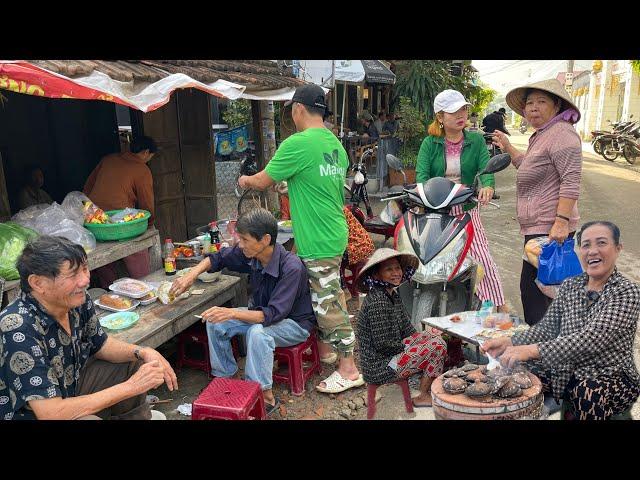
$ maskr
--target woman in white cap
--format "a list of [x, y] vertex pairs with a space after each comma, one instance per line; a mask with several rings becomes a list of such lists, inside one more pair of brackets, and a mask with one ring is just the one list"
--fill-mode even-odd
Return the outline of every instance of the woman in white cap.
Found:
[[391, 248], [382, 248], [375, 251], [360, 272], [357, 280], [359, 290], [367, 295], [357, 317], [356, 337], [359, 345], [360, 366], [364, 380], [372, 384], [384, 384], [407, 378], [416, 373], [423, 372], [420, 387], [420, 395], [412, 399], [415, 407], [431, 407], [430, 387], [433, 380], [442, 374], [447, 353], [446, 343], [442, 338], [438, 330], [432, 329], [418, 333], [413, 326], [396, 289], [402, 283], [411, 278], [418, 264], [417, 256], [409, 253], [401, 253]]
[[[517, 204], [517, 216], [525, 244], [534, 238], [547, 236], [561, 244], [566, 238], [574, 236], [579, 218], [577, 203], [580, 194], [582, 158], [581, 140], [572, 125], [580, 120], [580, 112], [560, 82], [552, 79], [513, 89], [506, 95], [506, 101], [512, 110], [524, 117], [535, 132], [531, 135], [526, 153], [516, 149], [502, 132], [494, 131], [494, 144], [511, 155], [513, 165], [518, 169], [516, 186]], [[523, 261], [520, 284], [525, 320], [530, 326], [540, 322], [552, 300], [545, 296], [536, 285], [537, 269], [527, 262]]]
[[[466, 131], [469, 104], [460, 92], [453, 90], [444, 90], [435, 97], [434, 102], [435, 119], [428, 128], [428, 135], [423, 141], [419, 151], [416, 169], [416, 182], [424, 182], [435, 177], [445, 177], [456, 183], [461, 183], [468, 186], [472, 185], [476, 175], [486, 166], [489, 156], [484, 139], [480, 133]], [[452, 214], [456, 215], [469, 212], [476, 232], [470, 248], [470, 255], [484, 267], [485, 275], [477, 287], [476, 293], [482, 301], [490, 300], [498, 307], [498, 311], [507, 312], [501, 282], [495, 262], [490, 253], [484, 228], [481, 222], [479, 210], [475, 205], [459, 206], [453, 206]], [[493, 173], [480, 176], [481, 188], [478, 195], [480, 205], [486, 205], [492, 198], [495, 184]]]

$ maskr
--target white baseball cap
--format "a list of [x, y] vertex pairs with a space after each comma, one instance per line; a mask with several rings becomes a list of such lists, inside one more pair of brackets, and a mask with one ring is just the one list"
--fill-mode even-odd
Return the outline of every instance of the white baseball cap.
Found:
[[443, 111], [449, 113], [453, 113], [457, 111], [465, 105], [472, 105], [471, 103], [467, 102], [462, 94], [456, 90], [448, 89], [439, 93], [434, 100], [434, 114]]

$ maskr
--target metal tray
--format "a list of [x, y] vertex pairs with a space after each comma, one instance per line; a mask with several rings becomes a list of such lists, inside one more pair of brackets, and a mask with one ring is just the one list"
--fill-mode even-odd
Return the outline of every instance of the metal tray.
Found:
[[[113, 291], [115, 293], [132, 298], [138, 299], [143, 297], [152, 291], [153, 291], [153, 287], [147, 283], [140, 280], [136, 280], [128, 278], [123, 278], [116, 281], [109, 286], [109, 290]], [[147, 289], [137, 293], [131, 292], [127, 290], [120, 288], [120, 284], [126, 281], [132, 281], [139, 282], [146, 285]]]
[[94, 300], [94, 304], [102, 309], [114, 312], [126, 312], [131, 311], [138, 307], [141, 303], [137, 300], [133, 300], [132, 302], [132, 306], [126, 309], [117, 309], [109, 306], [103, 305], [100, 303], [99, 299]]

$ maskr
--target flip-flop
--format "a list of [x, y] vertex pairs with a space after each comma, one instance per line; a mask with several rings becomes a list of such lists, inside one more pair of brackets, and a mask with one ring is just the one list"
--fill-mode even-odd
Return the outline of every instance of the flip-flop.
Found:
[[265, 402], [265, 411], [267, 416], [269, 416], [275, 411], [278, 409], [281, 403], [279, 399], [280, 398], [275, 397], [275, 403], [274, 405], [268, 404], [270, 403]]
[[416, 404], [412, 399], [412, 404], [414, 408], [432, 408], [433, 405], [420, 405]]
[[365, 384], [362, 374], [355, 380], [346, 379], [340, 375], [339, 371], [334, 371], [331, 375], [322, 381], [326, 384], [326, 387], [316, 386], [316, 390], [323, 393], [340, 393], [352, 388], [361, 386]]

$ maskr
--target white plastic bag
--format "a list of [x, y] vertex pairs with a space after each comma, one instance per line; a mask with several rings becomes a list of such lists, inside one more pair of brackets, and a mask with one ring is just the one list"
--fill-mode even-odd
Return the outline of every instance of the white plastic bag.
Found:
[[47, 209], [52, 205], [44, 203], [31, 206], [25, 209], [21, 210], [12, 217], [12, 221], [21, 225], [28, 228], [35, 230], [35, 222], [38, 217]]
[[67, 219], [67, 214], [58, 203], [55, 202], [41, 213], [35, 220], [35, 230], [44, 235], [51, 235], [54, 231], [58, 229], [63, 220]]
[[66, 195], [61, 206], [67, 215], [68, 218], [81, 225], [83, 225], [84, 221], [83, 202], [91, 200], [83, 193], [78, 191], [73, 191]]
[[63, 237], [77, 244], [82, 246], [87, 253], [95, 249], [96, 247], [96, 240], [94, 234], [80, 225], [69, 219], [63, 219], [54, 231], [47, 234], [50, 235]]
[[142, 211], [134, 208], [132, 208], [128, 207], [118, 213], [113, 215], [109, 217], [109, 223], [120, 223], [124, 222], [124, 217], [128, 215], [130, 215], [134, 216]]

